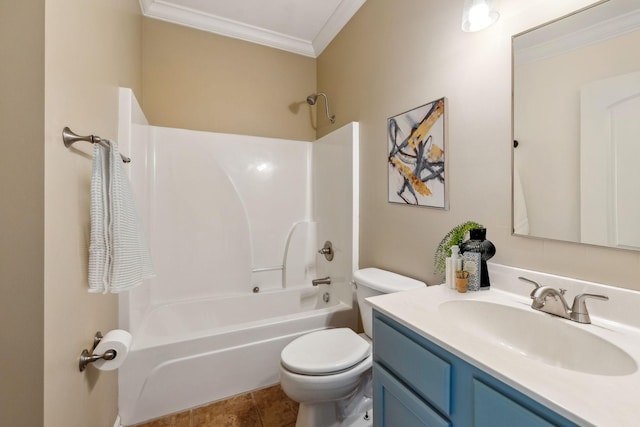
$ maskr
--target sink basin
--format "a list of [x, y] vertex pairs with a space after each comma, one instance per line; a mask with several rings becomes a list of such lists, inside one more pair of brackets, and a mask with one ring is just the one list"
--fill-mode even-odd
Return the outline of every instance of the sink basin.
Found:
[[532, 359], [554, 366], [570, 370], [596, 375], [619, 376], [633, 374], [637, 369], [636, 362], [629, 354], [614, 344], [598, 336], [573, 325], [562, 319], [524, 307], [522, 309], [506, 305], [474, 300], [455, 300], [441, 303], [438, 309], [447, 321], [480, 338]]

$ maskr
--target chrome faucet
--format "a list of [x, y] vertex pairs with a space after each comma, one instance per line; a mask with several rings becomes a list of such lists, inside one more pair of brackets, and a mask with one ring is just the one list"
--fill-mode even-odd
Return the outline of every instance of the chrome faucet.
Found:
[[542, 286], [535, 281], [534, 281], [525, 277], [519, 276], [518, 279], [528, 282], [534, 285], [535, 287], [533, 291], [532, 291], [530, 295], [533, 299], [533, 296], [536, 290]]
[[531, 295], [532, 301], [532, 308], [544, 312], [565, 318], [570, 318], [571, 311], [568, 306], [564, 297], [565, 289], [555, 290], [557, 289], [547, 286], [542, 286], [535, 289]]
[[573, 303], [571, 310], [564, 297], [566, 289], [557, 289], [547, 286], [542, 286], [534, 281], [524, 277], [517, 277], [521, 280], [534, 284], [535, 288], [530, 295], [533, 301], [531, 306], [533, 309], [581, 323], [587, 324], [591, 323], [585, 302], [585, 299], [590, 298], [605, 300], [609, 300], [608, 296], [592, 294], [580, 294], [575, 297]]
[[327, 284], [327, 285], [331, 284], [331, 279], [328, 275], [327, 277], [316, 279], [314, 279], [312, 280], [312, 284], [313, 286], [317, 286], [321, 284]]
[[602, 300], [606, 300], [610, 299], [607, 296], [594, 294], [581, 294], [576, 296], [573, 303], [571, 311], [571, 320], [581, 323], [591, 323], [589, 314], [588, 313], [584, 299], [591, 298]]

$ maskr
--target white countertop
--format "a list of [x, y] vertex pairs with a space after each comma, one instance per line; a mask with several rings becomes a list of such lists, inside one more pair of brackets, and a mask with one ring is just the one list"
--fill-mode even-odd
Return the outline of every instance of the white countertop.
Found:
[[[376, 309], [466, 361], [490, 374], [570, 420], [582, 426], [616, 427], [640, 425], [640, 329], [639, 325], [640, 293], [623, 289], [498, 265], [490, 265], [492, 288], [486, 291], [459, 293], [443, 285], [373, 297], [368, 299]], [[558, 322], [566, 322], [599, 336], [616, 345], [633, 357], [639, 368], [630, 375], [611, 376], [590, 374], [557, 367], [515, 352], [502, 345], [489, 342], [465, 330], [464, 325], [447, 320], [439, 310], [439, 305], [450, 300], [483, 300], [533, 311], [528, 293], [534, 288], [518, 280], [516, 276], [524, 276], [553, 287], [559, 283], [568, 290], [566, 297], [570, 306], [574, 295], [584, 292], [606, 294], [611, 300], [604, 302], [588, 300], [592, 323], [584, 325], [554, 316]], [[609, 317], [597, 316], [608, 313]], [[568, 349], [572, 343], [566, 342]]]

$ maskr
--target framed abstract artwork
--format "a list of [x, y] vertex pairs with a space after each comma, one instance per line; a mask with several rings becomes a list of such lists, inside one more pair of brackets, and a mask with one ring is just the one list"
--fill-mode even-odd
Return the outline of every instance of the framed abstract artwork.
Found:
[[448, 201], [446, 181], [446, 155], [445, 151], [446, 133], [446, 98], [442, 98], [392, 117], [387, 121], [388, 143], [388, 202], [444, 209], [448, 209]]

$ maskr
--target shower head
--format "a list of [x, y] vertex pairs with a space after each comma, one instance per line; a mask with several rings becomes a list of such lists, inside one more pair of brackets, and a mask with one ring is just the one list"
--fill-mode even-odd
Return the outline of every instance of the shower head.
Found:
[[306, 100], [307, 103], [312, 106], [316, 104], [318, 96], [323, 96], [325, 100], [325, 108], [326, 114], [332, 124], [335, 123], [335, 115], [330, 115], [327, 95], [321, 92], [317, 93], [315, 93], [308, 96]]

